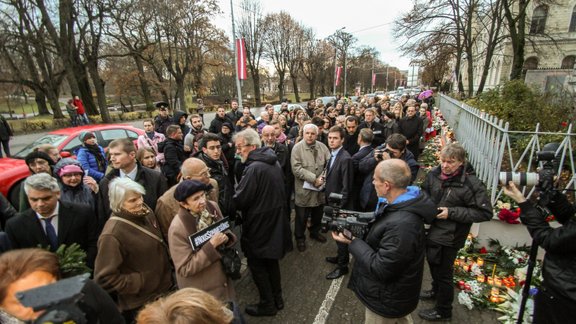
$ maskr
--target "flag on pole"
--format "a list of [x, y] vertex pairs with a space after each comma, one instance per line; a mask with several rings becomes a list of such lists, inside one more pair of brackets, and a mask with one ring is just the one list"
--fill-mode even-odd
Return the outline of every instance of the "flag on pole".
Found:
[[245, 42], [244, 38], [240, 38], [242, 39], [236, 39], [237, 61], [238, 71], [237, 75], [239, 80], [246, 80], [247, 78], [246, 61], [246, 53]]
[[376, 84], [376, 75], [373, 71], [372, 76], [372, 86], [375, 86]]
[[337, 68], [336, 75], [336, 79], [335, 81], [337, 87], [339, 84], [342, 68], [343, 67], [339, 66]]

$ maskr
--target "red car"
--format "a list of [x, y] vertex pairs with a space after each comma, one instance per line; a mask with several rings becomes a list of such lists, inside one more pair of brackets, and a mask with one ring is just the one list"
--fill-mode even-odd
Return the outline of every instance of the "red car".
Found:
[[108, 145], [112, 140], [120, 138], [130, 138], [136, 143], [138, 136], [144, 134], [143, 130], [127, 124], [96, 124], [55, 130], [50, 132], [31, 143], [10, 158], [0, 158], [0, 193], [7, 197], [14, 206], [18, 208], [18, 200], [21, 181], [31, 174], [24, 160], [24, 159], [36, 146], [43, 144], [51, 144], [55, 146], [60, 150], [62, 157], [71, 157], [81, 144], [78, 136], [83, 131], [90, 131], [95, 133], [99, 145], [106, 149]]

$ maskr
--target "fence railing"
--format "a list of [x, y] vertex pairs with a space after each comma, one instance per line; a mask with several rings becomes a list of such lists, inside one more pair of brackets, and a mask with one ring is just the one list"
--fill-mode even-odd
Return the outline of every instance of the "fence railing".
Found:
[[[499, 183], [499, 172], [504, 171], [513, 171], [536, 172], [541, 163], [536, 162], [536, 154], [545, 143], [541, 141], [553, 138], [560, 144], [556, 152], [556, 160], [559, 161], [557, 175], [563, 170], [568, 169], [570, 177], [560, 189], [576, 189], [574, 156], [573, 151], [573, 141], [576, 133], [572, 133], [572, 124], [567, 126], [567, 131], [561, 133], [541, 132], [539, 123], [536, 123], [534, 132], [510, 130], [509, 123], [448, 96], [440, 95], [438, 106], [451, 129], [452, 128], [457, 141], [461, 143], [468, 153], [468, 158], [475, 170], [477, 175], [486, 185], [489, 190], [492, 204], [496, 203], [502, 193]], [[532, 195], [536, 189], [532, 187], [527, 193], [528, 196]], [[506, 159], [506, 167], [503, 171], [504, 159]], [[522, 188], [525, 194], [528, 188]], [[568, 192], [574, 196], [574, 191]]]

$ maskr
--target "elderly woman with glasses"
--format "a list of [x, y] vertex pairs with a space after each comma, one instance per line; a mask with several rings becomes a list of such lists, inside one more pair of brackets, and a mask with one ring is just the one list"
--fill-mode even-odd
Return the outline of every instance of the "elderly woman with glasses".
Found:
[[126, 177], [118, 177], [110, 182], [109, 189], [109, 198], [112, 214], [106, 223], [98, 241], [98, 254], [96, 258], [94, 274], [97, 283], [109, 292], [117, 294], [118, 298], [118, 305], [128, 323], [132, 322], [139, 309], [147, 303], [170, 291], [172, 284], [170, 261], [166, 245], [156, 223], [154, 213], [144, 202], [143, 197], [145, 190], [140, 184]]
[[82, 204], [88, 206], [93, 210], [96, 210], [99, 187], [96, 181], [91, 177], [85, 175], [85, 172], [80, 163], [80, 162], [72, 158], [62, 158], [56, 165], [53, 172], [57, 180], [61, 190], [60, 200], [68, 202]]
[[170, 252], [175, 267], [177, 283], [179, 288], [197, 288], [207, 292], [222, 301], [229, 301], [234, 299], [235, 295], [234, 287], [231, 279], [227, 277], [223, 270], [221, 262], [221, 255], [219, 249], [221, 247], [234, 245], [236, 241], [235, 235], [229, 231], [216, 233], [209, 240], [197, 249], [193, 249], [190, 243], [189, 236], [202, 230], [222, 219], [222, 215], [217, 203], [208, 200], [205, 193], [212, 189], [211, 185], [195, 180], [183, 180], [177, 187], [174, 193], [174, 198], [181, 204], [177, 215], [171, 223], [168, 233]]

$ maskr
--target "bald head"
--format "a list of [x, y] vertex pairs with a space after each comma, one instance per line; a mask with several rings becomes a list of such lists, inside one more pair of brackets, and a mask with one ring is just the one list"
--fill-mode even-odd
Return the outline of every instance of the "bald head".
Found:
[[181, 168], [182, 176], [182, 180], [197, 180], [202, 182], [206, 184], [209, 184], [210, 177], [209, 170], [205, 162], [197, 158], [187, 158], [183, 163]]
[[262, 127], [262, 131], [261, 134], [262, 140], [266, 146], [274, 146], [275, 143], [277, 138], [276, 135], [275, 131], [275, 127], [270, 125], [269, 125]]
[[409, 168], [406, 162], [400, 159], [390, 159], [382, 161], [378, 164], [375, 170], [375, 176], [379, 178], [380, 181], [386, 181], [390, 183], [394, 188], [403, 189], [410, 185], [411, 181], [411, 173]]

